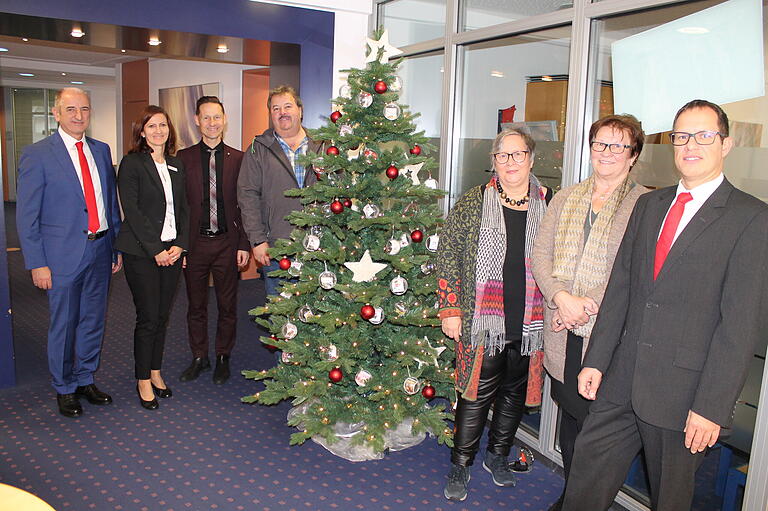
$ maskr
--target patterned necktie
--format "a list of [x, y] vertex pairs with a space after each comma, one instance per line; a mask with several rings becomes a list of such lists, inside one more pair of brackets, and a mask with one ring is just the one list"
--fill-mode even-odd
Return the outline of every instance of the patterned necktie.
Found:
[[210, 153], [209, 164], [209, 205], [210, 227], [210, 231], [217, 232], [219, 229], [217, 211], [217, 194], [216, 190], [217, 186], [216, 173], [216, 157], [215, 159], [216, 149], [208, 149]]
[[88, 229], [90, 233], [97, 233], [100, 226], [98, 211], [93, 183], [87, 159], [84, 153], [83, 146], [83, 142], [81, 141], [75, 143], [78, 153], [83, 185], [84, 195], [88, 216]]
[[654, 265], [654, 279], [655, 281], [663, 265], [673, 243], [675, 235], [685, 208], [685, 204], [693, 199], [690, 193], [685, 192], [678, 195], [674, 204], [669, 211], [656, 246]]

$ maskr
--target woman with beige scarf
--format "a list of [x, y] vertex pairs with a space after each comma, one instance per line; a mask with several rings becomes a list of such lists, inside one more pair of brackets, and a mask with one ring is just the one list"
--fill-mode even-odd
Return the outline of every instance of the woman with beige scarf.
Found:
[[[552, 378], [552, 396], [562, 412], [559, 436], [566, 481], [569, 473], [575, 440], [587, 415], [590, 402], [578, 395], [577, 378], [617, 251], [636, 200], [649, 189], [635, 183], [628, 175], [642, 150], [644, 135], [640, 122], [632, 115], [611, 115], [597, 121], [590, 127], [589, 140], [593, 173], [587, 180], [556, 193], [545, 215], [533, 248], [533, 274], [545, 300], [544, 317], [544, 366]], [[550, 507], [550, 511], [560, 510], [562, 497]]]

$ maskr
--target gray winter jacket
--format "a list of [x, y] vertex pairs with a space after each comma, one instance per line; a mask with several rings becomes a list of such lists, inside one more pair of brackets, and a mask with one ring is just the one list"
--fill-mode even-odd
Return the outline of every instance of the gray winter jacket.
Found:
[[[300, 199], [293, 197], [285, 197], [285, 191], [299, 187], [297, 181], [289, 161], [276, 138], [272, 129], [268, 129], [261, 135], [255, 137], [249, 148], [245, 151], [238, 180], [238, 201], [242, 214], [242, 220], [248, 238], [253, 247], [267, 241], [272, 247], [276, 239], [289, 237], [292, 227], [284, 218], [293, 211], [301, 209]], [[310, 186], [316, 182], [316, 176], [310, 165], [305, 170], [304, 186]], [[307, 153], [317, 153], [322, 144], [310, 139]]]

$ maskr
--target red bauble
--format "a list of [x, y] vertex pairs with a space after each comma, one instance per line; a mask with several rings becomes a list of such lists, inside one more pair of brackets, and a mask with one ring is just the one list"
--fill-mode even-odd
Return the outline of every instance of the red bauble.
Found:
[[340, 214], [344, 209], [344, 204], [338, 200], [334, 200], [331, 204], [330, 207], [331, 211], [335, 214]]
[[279, 262], [279, 268], [282, 270], [288, 270], [291, 266], [291, 260], [287, 258], [282, 258]]
[[383, 81], [376, 81], [374, 85], [374, 89], [378, 94], [382, 94], [386, 92], [387, 90], [387, 84]]
[[326, 150], [326, 154], [329, 155], [335, 156], [339, 155], [339, 149], [335, 146], [329, 146]]
[[333, 111], [330, 116], [330, 120], [335, 123], [339, 120], [342, 116], [341, 112], [337, 111]]
[[421, 154], [421, 149], [419, 145], [414, 145], [414, 146], [410, 151], [409, 150], [410, 154], [417, 156]]
[[349, 208], [353, 207], [352, 206], [352, 200], [348, 198], [347, 198], [342, 201], [344, 207]]
[[393, 180], [397, 178], [399, 174], [399, 170], [393, 165], [392, 165], [387, 168], [386, 173], [387, 177], [391, 180]]
[[360, 313], [361, 317], [365, 320], [368, 320], [375, 316], [375, 310], [373, 306], [369, 305], [365, 305], [360, 309]]
[[413, 242], [420, 243], [423, 239], [423, 233], [421, 230], [417, 229], [411, 232], [411, 239]]
[[430, 399], [434, 397], [436, 392], [434, 387], [431, 385], [426, 385], [422, 390], [422, 394], [425, 398]]
[[330, 371], [329, 372], [329, 380], [334, 383], [337, 383], [341, 381], [343, 377], [343, 375], [342, 371], [338, 368], [335, 368]]

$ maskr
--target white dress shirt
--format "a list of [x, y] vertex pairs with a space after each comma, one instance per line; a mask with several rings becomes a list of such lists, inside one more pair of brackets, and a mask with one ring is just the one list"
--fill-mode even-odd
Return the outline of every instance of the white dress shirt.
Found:
[[173, 241], [177, 236], [172, 186], [171, 180], [167, 163], [159, 163], [155, 161], [155, 165], [157, 169], [164, 191], [166, 206], [165, 217], [161, 234], [161, 241]]
[[675, 198], [669, 208], [663, 222], [657, 238], [660, 237], [666, 218], [675, 202], [678, 195], [685, 192], [689, 192], [692, 196], [692, 200], [685, 204], [685, 207], [672, 243], [674, 244], [680, 234], [694, 216], [725, 179], [722, 172], [718, 177], [710, 181], [704, 183], [690, 190], [686, 189], [681, 180], [678, 185]]
[[76, 143], [82, 141], [83, 143], [83, 149], [89, 168], [95, 196], [99, 221], [99, 231], [103, 231], [109, 228], [104, 205], [99, 171], [88, 144], [84, 135], [81, 140], [75, 139], [59, 127], [58, 132], [64, 143], [76, 171], [77, 176], [84, 194], [82, 171], [80, 167], [80, 161]]

